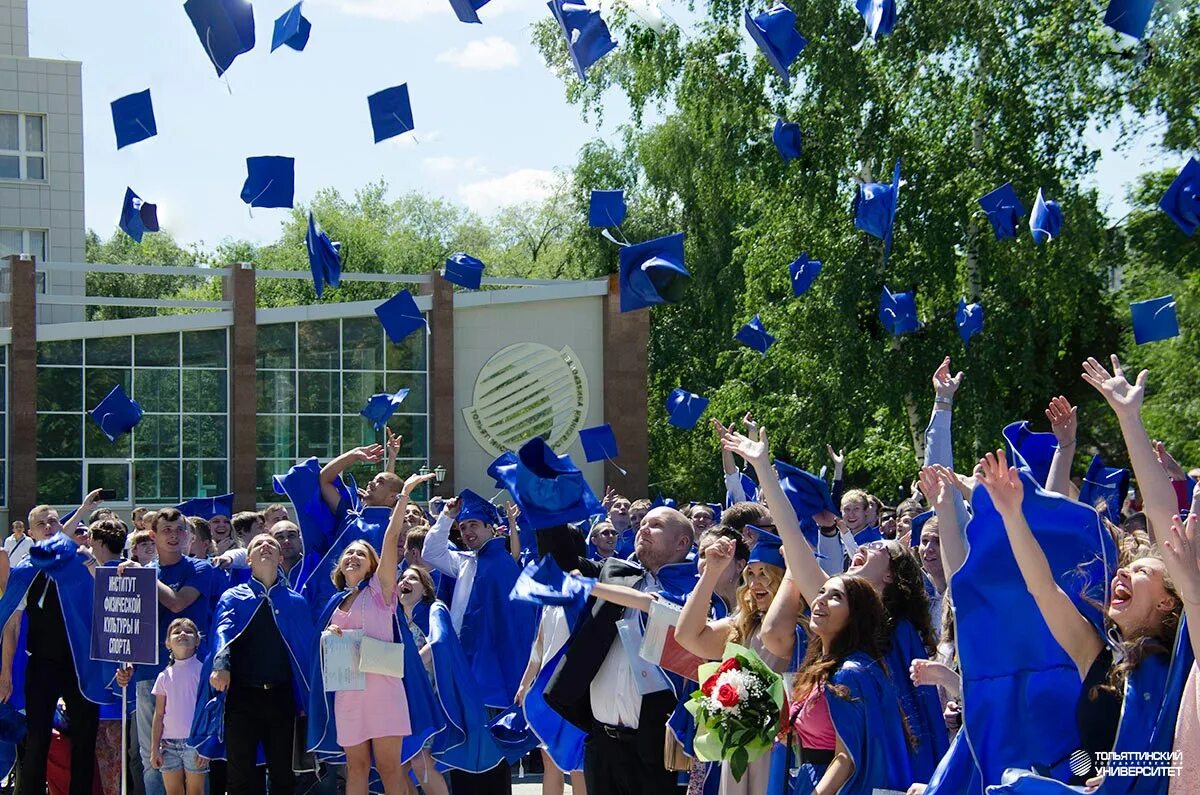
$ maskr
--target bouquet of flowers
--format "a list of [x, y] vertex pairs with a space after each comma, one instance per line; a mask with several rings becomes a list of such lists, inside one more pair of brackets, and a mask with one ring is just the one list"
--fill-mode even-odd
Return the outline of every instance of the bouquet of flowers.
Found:
[[726, 761], [735, 780], [740, 781], [750, 763], [770, 748], [776, 735], [784, 702], [783, 678], [770, 669], [754, 651], [734, 643], [727, 643], [722, 663], [707, 663], [699, 666], [698, 675], [703, 684], [693, 693], [685, 707], [694, 716], [697, 726], [694, 746], [698, 759], [711, 762]]

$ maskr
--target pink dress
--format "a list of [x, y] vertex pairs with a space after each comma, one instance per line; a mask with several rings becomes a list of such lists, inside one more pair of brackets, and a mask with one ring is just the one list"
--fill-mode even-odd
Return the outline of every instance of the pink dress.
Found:
[[[345, 749], [376, 738], [408, 736], [412, 733], [403, 679], [378, 674], [366, 673], [366, 690], [358, 691], [339, 691], [334, 694], [334, 711], [338, 744]], [[367, 587], [358, 594], [348, 611], [336, 608], [329, 622], [343, 629], [364, 629], [364, 635], [389, 642], [393, 641], [393, 622], [398, 602], [398, 592], [394, 591], [390, 602], [385, 602], [377, 574], [371, 578]]]

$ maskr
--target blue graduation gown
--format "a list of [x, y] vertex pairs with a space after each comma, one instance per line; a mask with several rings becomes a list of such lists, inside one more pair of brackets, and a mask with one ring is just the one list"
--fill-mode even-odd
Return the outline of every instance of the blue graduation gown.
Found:
[[338, 589], [332, 583], [331, 576], [346, 548], [355, 541], [366, 541], [379, 553], [391, 515], [391, 508], [379, 506], [365, 507], [356, 512], [345, 498], [339, 509], [341, 517], [338, 535], [327, 548], [308, 576], [300, 591], [307, 601], [315, 620]]
[[889, 675], [900, 696], [902, 706], [917, 744], [911, 752], [914, 781], [927, 782], [949, 747], [949, 738], [937, 689], [933, 686], [914, 687], [910, 675], [910, 667], [913, 659], [926, 659], [928, 655], [916, 627], [906, 619], [901, 619], [892, 633], [890, 648], [885, 660]]
[[[294, 466], [284, 475], [273, 477], [275, 491], [288, 497], [294, 508], [297, 524], [300, 529], [306, 554], [315, 554], [319, 559], [325, 555], [340, 533], [337, 518], [324, 501], [319, 480], [321, 465], [316, 457], [311, 457], [302, 463]], [[334, 484], [344, 502], [354, 508], [358, 508], [358, 498], [339, 477]]]

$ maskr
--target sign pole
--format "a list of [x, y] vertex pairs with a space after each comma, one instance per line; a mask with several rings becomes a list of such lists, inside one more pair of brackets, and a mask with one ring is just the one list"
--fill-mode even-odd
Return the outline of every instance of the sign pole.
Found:
[[121, 795], [127, 795], [128, 779], [128, 768], [127, 719], [127, 685], [122, 685], [121, 719]]

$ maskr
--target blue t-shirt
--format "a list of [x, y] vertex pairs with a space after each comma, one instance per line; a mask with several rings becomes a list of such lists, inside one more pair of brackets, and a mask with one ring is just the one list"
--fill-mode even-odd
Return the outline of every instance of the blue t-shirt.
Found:
[[189, 618], [196, 624], [201, 634], [202, 648], [208, 635], [213, 611], [211, 593], [214, 584], [213, 567], [207, 562], [184, 556], [177, 563], [167, 566], [156, 565], [159, 580], [176, 592], [188, 586], [195, 587], [201, 595], [182, 612], [175, 613], [159, 602], [158, 609], [159, 662], [157, 666], [137, 666], [136, 681], [154, 680], [165, 667], [169, 659], [169, 652], [164, 646], [170, 624], [177, 618]]

